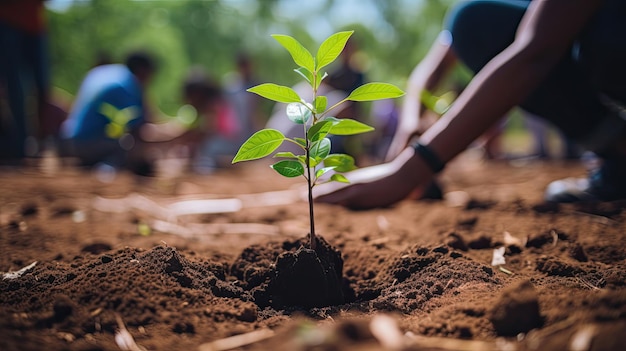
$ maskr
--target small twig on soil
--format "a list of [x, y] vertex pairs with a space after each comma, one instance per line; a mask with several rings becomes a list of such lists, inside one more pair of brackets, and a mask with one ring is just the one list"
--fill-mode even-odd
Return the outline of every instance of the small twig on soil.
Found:
[[240, 199], [206, 199], [204, 200], [188, 200], [175, 202], [166, 207], [174, 216], [178, 217], [178, 216], [198, 214], [215, 213], [237, 212], [243, 207]]
[[123, 213], [132, 210], [137, 210], [146, 213], [155, 218], [172, 222], [181, 216], [199, 214], [237, 212], [243, 208], [290, 204], [298, 202], [302, 200], [299, 191], [293, 190], [287, 190], [283, 191], [277, 191], [254, 194], [244, 194], [231, 198], [212, 198], [219, 195], [214, 195], [206, 194], [201, 198], [191, 199], [187, 198], [183, 199], [179, 197], [158, 203], [148, 197], [135, 193], [122, 198], [111, 199], [113, 198], [96, 197], [92, 203], [93, 208], [99, 211], [114, 213]]
[[370, 241], [367, 243], [374, 246], [384, 244], [388, 242], [389, 242], [390, 238], [388, 237], [382, 237]]
[[555, 247], [557, 245], [558, 241], [558, 235], [555, 230], [551, 230], [550, 233], [553, 239], [553, 241], [552, 246]]
[[577, 276], [576, 279], [584, 286], [590, 289], [591, 290], [600, 290], [602, 289], [594, 285], [580, 277]]
[[605, 225], [613, 225], [617, 223], [619, 223], [618, 222], [608, 217], [595, 214], [593, 214], [581, 211], [574, 211], [574, 213], [588, 216], [595, 220], [599, 223]]
[[514, 273], [511, 271], [501, 266], [498, 266], [499, 270], [504, 273], [509, 275], [513, 275]]
[[405, 335], [410, 339], [409, 346], [419, 349], [437, 350], [460, 351], [517, 351], [518, 347], [512, 342], [501, 341], [495, 342], [472, 340], [453, 339], [449, 338], [431, 337], [416, 335], [408, 331]]
[[302, 201], [304, 200], [299, 190], [283, 190], [279, 191], [275, 191], [252, 194], [237, 195], [236, 198], [242, 201], [243, 208], [264, 206], [281, 205], [287, 205]]
[[2, 273], [2, 279], [5, 280], [9, 280], [16, 279], [20, 277], [30, 270], [34, 268], [37, 263], [37, 260], [29, 265], [22, 268], [16, 271], [11, 271]]
[[274, 225], [251, 223], [221, 223], [199, 224], [188, 224], [184, 226], [165, 221], [158, 220], [150, 221], [150, 227], [155, 230], [160, 232], [173, 234], [188, 238], [197, 237], [201, 237], [209, 235], [226, 234], [247, 234], [270, 235], [276, 235], [280, 234], [280, 228]]
[[166, 208], [158, 204], [152, 200], [144, 196], [137, 194], [131, 194], [123, 198], [115, 199], [99, 197], [95, 198], [92, 203], [93, 208], [101, 212], [118, 213], [124, 213], [134, 209], [144, 212], [154, 217], [168, 220], [174, 217], [173, 213]]
[[119, 315], [116, 314], [116, 318], [118, 325], [118, 330], [115, 335], [115, 341], [119, 348], [124, 351], [147, 351], [144, 347], [137, 345], [133, 337], [130, 333], [126, 328], [124, 323]]
[[251, 332], [237, 335], [217, 340], [200, 345], [198, 349], [200, 351], [224, 351], [233, 349], [252, 344], [272, 337], [276, 333], [269, 329], [260, 329]]
[[177, 201], [165, 206], [158, 203], [147, 197], [137, 194], [132, 194], [124, 198], [118, 199], [111, 199], [100, 197], [96, 197], [93, 201], [92, 206], [97, 210], [102, 212], [119, 213], [123, 213], [132, 210], [137, 210], [148, 214], [153, 217], [168, 221], [173, 221], [180, 216], [188, 215], [212, 213], [223, 213], [239, 211], [242, 207], [242, 200], [233, 198], [221, 199], [209, 199], [187, 200]]

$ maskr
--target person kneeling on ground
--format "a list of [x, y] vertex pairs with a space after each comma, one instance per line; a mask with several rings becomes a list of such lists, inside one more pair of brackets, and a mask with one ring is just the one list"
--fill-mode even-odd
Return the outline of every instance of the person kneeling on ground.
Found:
[[390, 205], [403, 199], [413, 192], [425, 189], [444, 166], [493, 125], [512, 108], [518, 105], [524, 109], [551, 122], [563, 131], [565, 135], [602, 158], [603, 164], [584, 181], [556, 181], [549, 185], [544, 197], [547, 201], [562, 202], [587, 201], [608, 201], [626, 198], [626, 66], [626, 2], [618, 0], [524, 1], [465, 1], [448, 15], [448, 30], [450, 39], [446, 45], [457, 57], [477, 74], [448, 111], [419, 137], [418, 141], [400, 151], [398, 155], [387, 163], [358, 170], [347, 175], [352, 185], [326, 184], [317, 188], [316, 201], [341, 204], [353, 208], [370, 208]]
[[115, 168], [127, 169], [137, 174], [149, 176], [152, 172], [152, 167], [145, 153], [146, 142], [169, 141], [182, 135], [186, 130], [184, 125], [177, 124], [175, 120], [168, 123], [150, 123], [144, 93], [156, 70], [154, 59], [146, 53], [138, 52], [129, 55], [124, 64], [109, 64], [97, 66], [88, 72], [81, 85], [75, 102], [67, 119], [62, 126], [61, 135], [63, 141], [61, 156], [78, 158], [80, 166], [89, 167], [102, 164]]

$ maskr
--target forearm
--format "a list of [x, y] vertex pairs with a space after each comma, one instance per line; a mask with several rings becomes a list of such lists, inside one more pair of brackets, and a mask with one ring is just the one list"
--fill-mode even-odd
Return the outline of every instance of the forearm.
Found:
[[450, 46], [450, 42], [442, 38], [445, 34], [440, 34], [427, 55], [413, 71], [410, 75], [404, 100], [401, 112], [401, 120], [407, 124], [413, 124], [417, 129], [419, 117], [423, 114], [425, 107], [422, 102], [421, 96], [424, 91], [433, 91], [455, 63], [456, 58]]
[[170, 141], [179, 137], [183, 135], [188, 129], [184, 126], [174, 121], [170, 121], [162, 123], [146, 123], [141, 126], [139, 130], [139, 136], [143, 141], [148, 142], [165, 142]]
[[601, 0], [572, 0], [567, 2], [553, 1], [533, 2], [529, 8], [521, 23], [514, 43], [488, 63], [476, 76], [445, 116], [423, 135], [422, 142], [430, 145], [431, 149], [444, 161], [448, 161], [458, 154], [512, 108], [524, 100], [545, 78], [567, 51], [578, 34], [601, 3]]
[[444, 162], [453, 158], [461, 152], [472, 142], [486, 131], [515, 106], [521, 102], [540, 82], [550, 69], [552, 63], [546, 62], [537, 64], [517, 56], [513, 49], [504, 52], [486, 66], [473, 80], [452, 106], [449, 111], [428, 130], [421, 137], [422, 143], [430, 145]]

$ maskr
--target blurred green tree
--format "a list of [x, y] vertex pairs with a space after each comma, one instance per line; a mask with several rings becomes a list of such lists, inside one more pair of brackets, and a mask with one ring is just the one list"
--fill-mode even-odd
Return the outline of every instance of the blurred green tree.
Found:
[[[62, 13], [49, 10], [50, 46], [53, 85], [74, 94], [87, 71], [95, 65], [103, 54], [120, 63], [128, 52], [135, 49], [143, 49], [153, 53], [159, 62], [159, 72], [149, 93], [154, 103], [168, 114], [173, 114], [180, 102], [180, 88], [185, 75], [191, 65], [201, 65], [214, 77], [219, 79], [235, 68], [234, 57], [244, 50], [253, 60], [259, 80], [280, 81], [287, 85], [298, 81], [298, 76], [283, 68], [293, 64], [283, 55], [280, 47], [266, 37], [270, 33], [282, 33], [296, 37], [306, 46], [318, 45], [305, 20], [317, 18], [330, 21], [329, 13], [343, 0], [323, 0], [315, 13], [307, 13], [292, 17], [279, 14], [277, 9], [285, 0], [247, 0], [243, 1], [221, 0], [204, 1], [192, 0], [166, 1], [91, 0], [75, 2]], [[354, 18], [352, 22], [344, 20], [341, 25], [330, 22], [332, 31], [354, 29], [363, 53], [363, 63], [369, 77], [403, 86], [409, 73], [424, 55], [441, 28], [442, 18], [453, 0], [368, 0], [368, 5], [374, 7], [382, 19], [365, 23], [362, 19]]]

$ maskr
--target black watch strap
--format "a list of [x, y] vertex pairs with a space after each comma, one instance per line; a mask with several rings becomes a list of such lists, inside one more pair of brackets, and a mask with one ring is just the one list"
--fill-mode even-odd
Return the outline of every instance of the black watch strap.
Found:
[[420, 156], [433, 172], [434, 173], [438, 173], [444, 169], [445, 165], [441, 160], [429, 147], [418, 142], [415, 142], [412, 146], [415, 151], [415, 153], [420, 155]]

